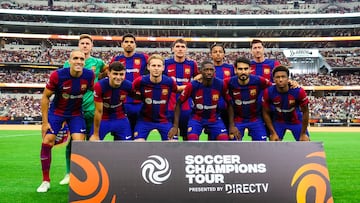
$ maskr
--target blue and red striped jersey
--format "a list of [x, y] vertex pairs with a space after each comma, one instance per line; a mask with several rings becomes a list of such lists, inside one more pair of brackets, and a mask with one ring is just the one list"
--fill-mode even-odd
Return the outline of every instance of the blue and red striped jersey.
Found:
[[265, 59], [262, 63], [258, 63], [253, 60], [251, 60], [251, 74], [261, 76], [273, 82], [272, 71], [274, 68], [280, 65], [280, 62], [276, 60], [270, 59]]
[[[196, 62], [197, 61], [186, 59], [185, 60], [185, 61], [181, 63], [176, 62], [173, 57], [165, 60], [165, 67], [164, 74], [172, 78], [176, 81], [177, 85], [186, 85], [190, 83], [195, 76], [199, 74], [198, 66]], [[169, 110], [173, 111], [175, 107], [177, 98], [181, 95], [178, 93], [179, 94], [172, 93], [171, 96], [169, 103], [169, 107], [168, 105]], [[188, 100], [187, 102], [182, 105], [182, 110], [190, 110], [191, 108], [191, 100]]]
[[222, 80], [229, 78], [235, 75], [234, 70], [234, 66], [232, 64], [224, 63], [223, 64], [219, 66], [215, 66], [215, 77], [216, 77]]
[[148, 122], [167, 123], [169, 122], [168, 107], [170, 97], [171, 93], [177, 92], [177, 86], [175, 81], [171, 78], [163, 75], [160, 83], [154, 83], [150, 81], [150, 75], [145, 75], [147, 76], [142, 76], [137, 78], [133, 83], [133, 90], [140, 93], [142, 98], [143, 103], [140, 116], [143, 120]]
[[205, 86], [201, 83], [197, 81], [193, 81], [189, 84], [188, 84], [184, 90], [180, 95], [179, 100], [182, 102], [186, 101], [188, 98], [192, 98], [194, 105], [192, 113], [192, 118], [200, 121], [205, 119], [209, 122], [215, 122], [219, 116], [218, 106], [218, 102], [221, 97], [225, 98], [229, 98], [227, 88], [224, 82], [217, 78], [214, 78], [211, 86]]
[[279, 93], [277, 90], [275, 85], [274, 85], [264, 90], [262, 101], [264, 107], [271, 109], [273, 111], [272, 114], [274, 121], [289, 124], [302, 124], [302, 114], [300, 108], [308, 105], [309, 101], [306, 93], [304, 89], [300, 87], [301, 88], [292, 88], [286, 93]]
[[238, 81], [238, 76], [234, 76], [227, 80], [227, 84], [229, 92], [234, 109], [234, 121], [239, 123], [248, 122], [253, 122], [261, 120], [261, 101], [259, 97], [260, 94], [263, 90], [272, 85], [270, 81], [262, 77], [254, 75], [249, 75], [249, 83], [245, 85], [240, 85]]
[[76, 78], [70, 75], [70, 68], [62, 68], [52, 72], [50, 76], [49, 80], [46, 85], [46, 88], [54, 92], [55, 96], [50, 105], [49, 111], [55, 114], [55, 115], [69, 117], [74, 116], [78, 116], [82, 114], [82, 103], [83, 97], [87, 90], [93, 90], [95, 76], [93, 70], [84, 69], [82, 74], [80, 77]]
[[[134, 55], [130, 57], [126, 57], [123, 55], [118, 55], [112, 58], [110, 64], [115, 61], [118, 61], [122, 63], [126, 68], [126, 74], [125, 79], [130, 80], [128, 81], [132, 82], [137, 78], [141, 76], [146, 74], [146, 71], [147, 61], [149, 57], [147, 54], [141, 53], [135, 53]], [[126, 102], [127, 103], [141, 103], [141, 101], [135, 100], [132, 98], [128, 96]]]
[[104, 120], [121, 119], [126, 117], [124, 110], [124, 105], [123, 105], [126, 99], [126, 96], [131, 93], [132, 89], [132, 85], [131, 81], [125, 80], [121, 83], [120, 87], [116, 88], [111, 87], [109, 83], [109, 78], [105, 78], [100, 80], [95, 84], [94, 89], [94, 101], [97, 102], [102, 102], [103, 104], [103, 110], [102, 119]]

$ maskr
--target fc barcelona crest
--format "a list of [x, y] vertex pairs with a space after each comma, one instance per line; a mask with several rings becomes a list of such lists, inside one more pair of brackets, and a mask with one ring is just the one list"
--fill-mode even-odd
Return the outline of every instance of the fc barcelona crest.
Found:
[[140, 65], [140, 61], [141, 63], [140, 59], [135, 59], [134, 61], [135, 65]]
[[264, 74], [270, 74], [270, 69], [269, 68], [265, 68], [264, 70]]
[[168, 89], [163, 89], [162, 91], [162, 95], [168, 95]]
[[219, 96], [220, 95], [216, 94], [212, 96], [212, 100], [214, 101], [218, 101], [219, 100]]
[[190, 68], [185, 68], [185, 71], [184, 69], [185, 74], [190, 74], [191, 70], [190, 72]]
[[82, 83], [81, 88], [82, 91], [87, 89], [87, 84], [83, 84]]
[[251, 91], [250, 89], [250, 94], [251, 96], [255, 96], [257, 92], [257, 90], [256, 89], [252, 89]]

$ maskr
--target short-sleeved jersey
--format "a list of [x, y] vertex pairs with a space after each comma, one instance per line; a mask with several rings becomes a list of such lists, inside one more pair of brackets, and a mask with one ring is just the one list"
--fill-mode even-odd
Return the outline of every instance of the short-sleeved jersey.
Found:
[[222, 80], [229, 78], [235, 75], [234, 70], [234, 66], [232, 64], [224, 63], [223, 64], [219, 66], [215, 66], [215, 77], [216, 77]]
[[[95, 84], [98, 80], [98, 77], [99, 75], [103, 70], [105, 66], [105, 64], [103, 60], [91, 56], [85, 60], [85, 63], [84, 68], [87, 69], [92, 70], [95, 74], [95, 78], [94, 82]], [[93, 96], [93, 92], [91, 91], [89, 91], [84, 95], [83, 100], [83, 105], [82, 107], [84, 111], [94, 111], [95, 108], [94, 103]], [[65, 68], [69, 68], [70, 66], [69, 61], [66, 61], [63, 66]]]
[[224, 82], [217, 78], [214, 78], [211, 86], [205, 86], [201, 83], [197, 81], [193, 81], [185, 87], [184, 91], [180, 95], [179, 100], [182, 102], [186, 101], [188, 98], [192, 98], [194, 105], [192, 112], [192, 119], [200, 121], [205, 119], [209, 122], [215, 122], [219, 116], [218, 106], [218, 102], [221, 97], [228, 99], [229, 97], [226, 85], [225, 86]]
[[300, 87], [300, 88], [289, 89], [288, 93], [279, 93], [277, 90], [275, 85], [274, 85], [264, 90], [264, 92], [262, 100], [263, 106], [268, 108], [272, 110], [272, 114], [274, 121], [282, 123], [291, 124], [298, 124], [302, 123], [302, 114], [300, 108], [308, 105], [309, 101], [306, 93], [304, 89]]
[[[170, 58], [165, 60], [165, 67], [164, 74], [172, 78], [176, 81], [177, 85], [185, 85], [189, 84], [192, 80], [199, 72], [197, 63], [193, 60], [185, 59], [185, 61], [181, 63], [175, 61], [174, 58]], [[174, 94], [176, 93], [172, 94], [169, 103], [169, 110], [173, 111], [175, 107], [177, 98], [181, 95], [179, 94]], [[187, 102], [182, 105], [182, 110], [190, 110], [191, 108], [191, 100], [188, 100]]]
[[[119, 61], [120, 62], [124, 65], [126, 69], [126, 73], [125, 78], [131, 82], [132, 82], [137, 78], [141, 76], [146, 74], [146, 71], [147, 61], [149, 57], [147, 54], [141, 53], [135, 53], [134, 55], [130, 57], [126, 57], [125, 55], [118, 55], [112, 58], [110, 64], [115, 61]], [[132, 98], [128, 96], [126, 102], [127, 103], [141, 103], [141, 101], [135, 100]]]
[[259, 63], [258, 63], [253, 60], [251, 60], [251, 74], [261, 76], [273, 82], [272, 72], [274, 68], [281, 64], [280, 63], [280, 62], [276, 60], [270, 59], [265, 59], [263, 62]]
[[177, 86], [175, 81], [171, 78], [164, 75], [162, 77], [162, 81], [159, 83], [154, 83], [150, 81], [150, 75], [145, 75], [147, 76], [142, 76], [137, 78], [133, 83], [133, 91], [140, 92], [142, 98], [143, 104], [140, 115], [141, 119], [148, 122], [169, 123], [168, 107], [168, 103], [172, 92], [177, 92]]
[[[235, 75], [234, 70], [234, 68], [232, 64], [223, 63], [223, 64], [219, 66], [215, 66], [215, 77], [219, 78], [220, 80], [224, 80], [229, 78]], [[225, 110], [226, 108], [226, 104], [225, 100], [221, 97], [221, 99], [219, 101], [219, 108]]]
[[94, 101], [97, 102], [102, 102], [103, 104], [103, 109], [102, 120], [122, 119], [126, 117], [124, 110], [124, 105], [123, 105], [126, 99], [126, 96], [131, 93], [132, 89], [132, 84], [129, 80], [125, 80], [121, 83], [120, 87], [116, 88], [111, 87], [109, 83], [109, 78], [105, 78], [100, 80], [95, 84], [94, 89]]
[[227, 85], [231, 99], [234, 109], [234, 121], [239, 123], [250, 122], [254, 122], [260, 120], [261, 116], [260, 105], [258, 101], [261, 90], [262, 91], [273, 84], [270, 81], [262, 77], [254, 75], [249, 75], [249, 83], [245, 85], [240, 85], [238, 81], [238, 76], [234, 76], [227, 80]]
[[70, 76], [70, 68], [61, 68], [51, 73], [49, 80], [46, 85], [46, 88], [54, 92], [55, 96], [51, 103], [49, 111], [59, 116], [69, 117], [74, 116], [78, 116], [82, 114], [82, 106], [83, 98], [86, 92], [93, 89], [95, 76], [92, 70], [84, 69], [81, 76], [77, 78]]

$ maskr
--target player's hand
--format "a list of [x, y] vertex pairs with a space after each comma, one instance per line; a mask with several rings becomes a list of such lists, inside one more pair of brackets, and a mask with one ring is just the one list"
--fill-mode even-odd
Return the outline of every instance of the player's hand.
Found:
[[229, 136], [230, 140], [234, 140], [234, 138], [237, 140], [242, 140], [242, 137], [240, 132], [236, 126], [232, 126], [230, 127], [229, 128]]
[[168, 139], [171, 140], [175, 137], [173, 136], [177, 136], [178, 132], [178, 128], [177, 127], [173, 127], [169, 130], [168, 135]]
[[43, 121], [42, 126], [42, 138], [44, 138], [48, 130], [53, 133], [54, 133], [53, 129], [52, 129], [50, 124], [48, 123], [44, 123]]
[[310, 141], [309, 136], [308, 138], [307, 134], [302, 134], [299, 139], [299, 141]]
[[281, 141], [278, 135], [276, 133], [274, 134], [270, 134], [270, 141]]
[[293, 80], [289, 80], [289, 85], [291, 89], [299, 88], [300, 86], [298, 82]]

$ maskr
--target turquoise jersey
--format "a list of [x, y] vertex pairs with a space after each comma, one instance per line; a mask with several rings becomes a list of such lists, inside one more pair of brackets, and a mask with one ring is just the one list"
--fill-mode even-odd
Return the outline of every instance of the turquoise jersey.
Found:
[[[94, 82], [95, 84], [98, 80], [98, 77], [101, 71], [105, 68], [105, 64], [103, 60], [90, 56], [89, 58], [85, 60], [85, 63], [84, 68], [88, 69], [93, 70], [95, 74], [95, 78]], [[95, 109], [93, 94], [93, 91], [88, 90], [85, 94], [83, 98], [83, 106], [82, 104], [83, 111], [94, 111]], [[69, 68], [70, 66], [69, 62], [67, 61], [66, 61], [63, 66], [65, 68]]]

